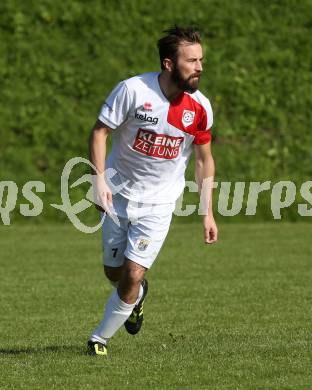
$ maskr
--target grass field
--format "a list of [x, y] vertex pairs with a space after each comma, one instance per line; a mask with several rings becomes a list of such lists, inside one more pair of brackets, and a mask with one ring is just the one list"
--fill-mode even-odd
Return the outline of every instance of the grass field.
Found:
[[150, 290], [145, 307], [145, 322], [141, 333], [132, 338], [122, 328], [111, 342], [108, 359], [85, 356], [85, 344], [90, 332], [100, 319], [104, 301], [110, 292], [109, 284], [103, 281], [101, 265], [100, 234], [86, 235], [67, 225], [41, 225], [1, 227], [0, 233], [1, 279], [0, 290], [1, 296], [0, 389], [89, 389], [93, 388], [112, 389], [312, 389], [311, 340], [312, 265], [311, 236], [312, 224], [228, 224], [220, 226], [220, 242], [213, 247], [202, 246], [201, 225], [197, 224], [174, 224], [165, 245], [155, 265], [149, 273]]

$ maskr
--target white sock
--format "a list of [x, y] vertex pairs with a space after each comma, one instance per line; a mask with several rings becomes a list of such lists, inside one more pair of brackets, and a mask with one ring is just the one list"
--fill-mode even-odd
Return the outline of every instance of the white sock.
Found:
[[93, 341], [98, 341], [106, 343], [117, 331], [121, 327], [131, 314], [136, 303], [128, 304], [122, 301], [119, 296], [116, 289], [112, 293], [106, 305], [103, 318], [100, 324], [94, 331], [90, 339]]
[[[144, 290], [143, 289], [142, 284], [140, 284], [139, 292], [138, 297], [135, 303], [135, 305], [137, 305], [141, 299], [143, 295]], [[109, 280], [109, 281], [113, 288], [117, 288], [119, 283], [117, 280], [116, 282]]]

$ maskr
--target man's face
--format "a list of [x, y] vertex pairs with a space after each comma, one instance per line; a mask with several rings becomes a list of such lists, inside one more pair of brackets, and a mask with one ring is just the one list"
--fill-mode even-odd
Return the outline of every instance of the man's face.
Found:
[[171, 78], [172, 82], [176, 84], [181, 90], [191, 93], [195, 92], [198, 88], [201, 74], [203, 69], [202, 66], [203, 55], [201, 46], [199, 43], [193, 44], [188, 44], [186, 43], [179, 46], [177, 58], [176, 63], [173, 64], [173, 68], [171, 74]]

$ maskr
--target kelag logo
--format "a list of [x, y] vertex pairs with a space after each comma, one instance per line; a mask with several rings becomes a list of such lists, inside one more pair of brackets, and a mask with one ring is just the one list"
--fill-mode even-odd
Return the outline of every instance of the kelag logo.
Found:
[[156, 117], [148, 116], [146, 113], [142, 114], [137, 111], [135, 111], [135, 118], [140, 120], [143, 121], [148, 122], [154, 125], [156, 125], [158, 122], [158, 118]]

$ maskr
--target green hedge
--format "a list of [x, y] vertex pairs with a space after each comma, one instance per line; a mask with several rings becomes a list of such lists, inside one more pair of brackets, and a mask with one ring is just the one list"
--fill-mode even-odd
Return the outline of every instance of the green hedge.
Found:
[[[310, 130], [312, 94], [311, 71], [312, 56], [310, 48], [312, 5], [311, 0], [257, 1], [185, 1], [152, 0], [148, 2], [135, 0], [113, 1], [23, 1], [3, 0], [0, 5], [0, 81], [1, 85], [0, 118], [0, 180], [15, 180], [19, 186], [32, 178], [46, 182], [45, 203], [59, 203], [60, 174], [67, 160], [75, 156], [87, 157], [87, 138], [104, 98], [118, 81], [139, 73], [160, 69], [156, 44], [162, 30], [174, 23], [197, 25], [202, 32], [205, 51], [205, 73], [200, 89], [211, 99], [215, 116], [213, 148], [217, 166], [217, 180], [276, 181], [286, 178], [300, 183], [311, 178], [312, 166], [310, 160], [312, 141], [312, 134]], [[45, 216], [62, 220], [62, 214], [50, 208], [45, 211]], [[261, 206], [260, 219], [270, 219], [266, 200]], [[192, 163], [188, 172], [188, 178], [192, 177]], [[290, 210], [288, 216], [293, 220], [295, 214]], [[76, 190], [77, 199], [83, 193]]]

